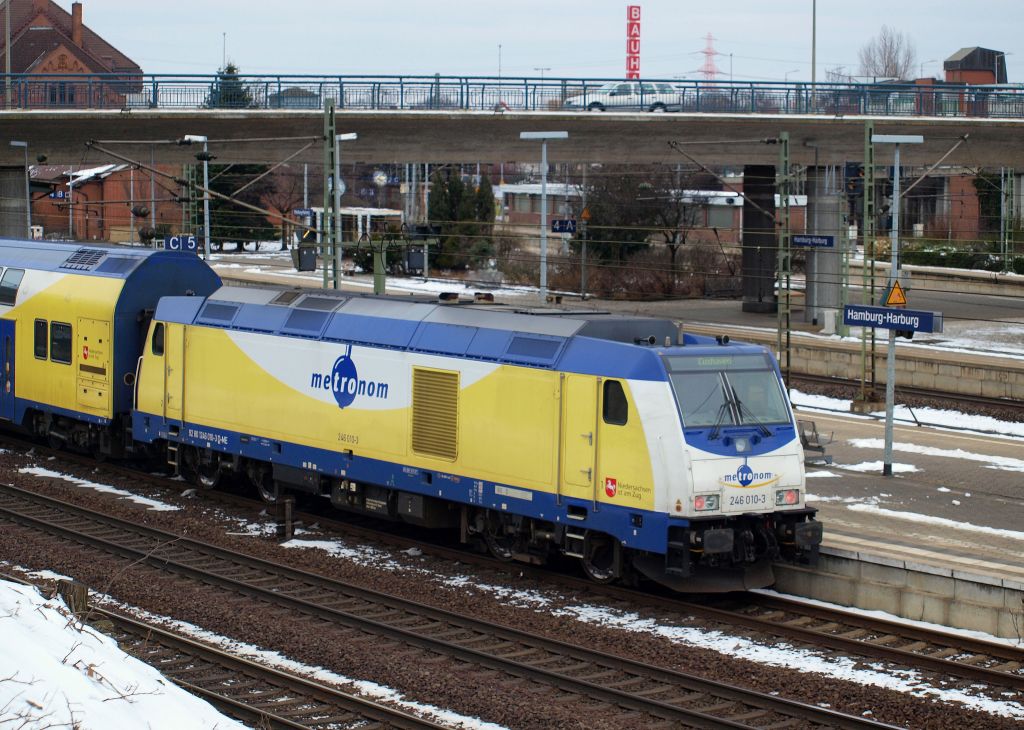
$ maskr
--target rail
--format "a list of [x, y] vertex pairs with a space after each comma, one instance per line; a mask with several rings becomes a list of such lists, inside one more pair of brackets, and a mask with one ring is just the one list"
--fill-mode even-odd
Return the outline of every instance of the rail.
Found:
[[125, 109], [195, 109], [320, 110], [331, 100], [342, 110], [564, 111], [659, 111], [701, 113], [844, 116], [849, 115], [1024, 119], [1024, 84], [982, 85], [932, 82], [927, 85], [892, 81], [853, 84], [793, 82], [674, 80], [646, 79], [634, 82], [617, 79], [443, 76], [384, 76], [239, 75], [213, 74], [1, 74], [0, 98], [4, 97], [9, 80], [10, 98], [0, 101], [0, 109], [26, 110]]

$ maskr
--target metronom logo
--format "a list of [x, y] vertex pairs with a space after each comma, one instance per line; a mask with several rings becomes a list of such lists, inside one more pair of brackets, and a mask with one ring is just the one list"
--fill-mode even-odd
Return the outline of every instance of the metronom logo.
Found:
[[348, 407], [354, 402], [357, 396], [378, 399], [388, 399], [389, 386], [387, 382], [359, 379], [357, 368], [351, 356], [352, 346], [348, 345], [344, 354], [337, 358], [330, 372], [322, 373], [314, 371], [311, 375], [310, 388], [316, 390], [327, 390], [331, 391], [340, 408]]

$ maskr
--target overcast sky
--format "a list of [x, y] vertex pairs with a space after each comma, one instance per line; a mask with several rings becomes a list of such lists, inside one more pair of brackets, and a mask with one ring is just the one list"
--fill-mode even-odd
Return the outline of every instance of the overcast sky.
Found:
[[[509, 76], [537, 76], [562, 77], [622, 77], [625, 71], [626, 2], [618, 0], [505, 0], [397, 0], [370, 2], [295, 0], [270, 4], [253, 0], [176, 0], [172, 2], [129, 2], [125, 0], [84, 0], [84, 22], [150, 73], [214, 73], [222, 64], [225, 44], [227, 59], [249, 74], [391, 74], [498, 75]], [[725, 78], [765, 80], [811, 79], [812, 0], [701, 0], [643, 0], [641, 5], [641, 74], [647, 78], [699, 77], [708, 32], [714, 36], [715, 62]], [[909, 35], [924, 75], [941, 75], [942, 61], [962, 47], [980, 46], [1006, 52], [1009, 81], [1024, 82], [1024, 0], [817, 0], [817, 76], [820, 81], [827, 69], [844, 68], [846, 73], [858, 73], [858, 50], [885, 25]], [[60, 5], [70, 11], [71, 0], [59, 0]]]

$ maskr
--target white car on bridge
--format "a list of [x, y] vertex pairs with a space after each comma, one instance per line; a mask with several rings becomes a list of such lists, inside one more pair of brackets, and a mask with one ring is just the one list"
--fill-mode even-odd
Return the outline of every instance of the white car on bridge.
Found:
[[584, 89], [581, 93], [567, 98], [563, 104], [563, 108], [568, 109], [595, 111], [647, 111], [656, 112], [679, 111], [682, 99], [682, 92], [670, 83], [626, 81], [627, 82], [611, 82], [592, 89]]

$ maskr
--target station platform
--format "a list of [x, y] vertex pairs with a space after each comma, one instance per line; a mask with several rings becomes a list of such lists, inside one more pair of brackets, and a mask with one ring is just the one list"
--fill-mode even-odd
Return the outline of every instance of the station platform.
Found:
[[[832, 439], [827, 448], [832, 464], [806, 467], [808, 503], [817, 508], [825, 529], [821, 564], [817, 570], [777, 569], [780, 591], [1013, 638], [1024, 630], [1024, 438], [897, 423], [894, 429], [893, 476], [882, 476], [884, 425], [881, 420], [840, 412], [799, 409], [797, 418], [813, 420], [819, 431]], [[744, 331], [776, 331], [776, 314], [745, 313], [737, 300], [677, 300], [665, 302], [630, 302], [563, 298], [563, 305], [665, 317], [708, 328], [721, 327], [723, 333], [740, 340]], [[226, 255], [216, 257], [212, 264], [225, 281], [319, 288], [323, 283], [320, 275], [301, 274], [285, 265], [267, 266], [263, 256]], [[1024, 304], [1000, 312], [1007, 341], [1024, 340]], [[497, 302], [521, 306], [538, 306], [536, 292], [494, 291]], [[353, 292], [372, 293], [371, 277], [360, 275], [343, 279], [343, 288]], [[949, 347], [949, 358], [986, 357], [983, 348]], [[396, 284], [388, 293], [429, 295], [431, 288], [404, 289]], [[439, 282], [434, 292], [452, 288], [450, 282]], [[969, 330], [971, 319], [962, 318], [957, 325]], [[987, 318], [985, 328], [1001, 324]], [[462, 296], [472, 298], [471, 287]]]

